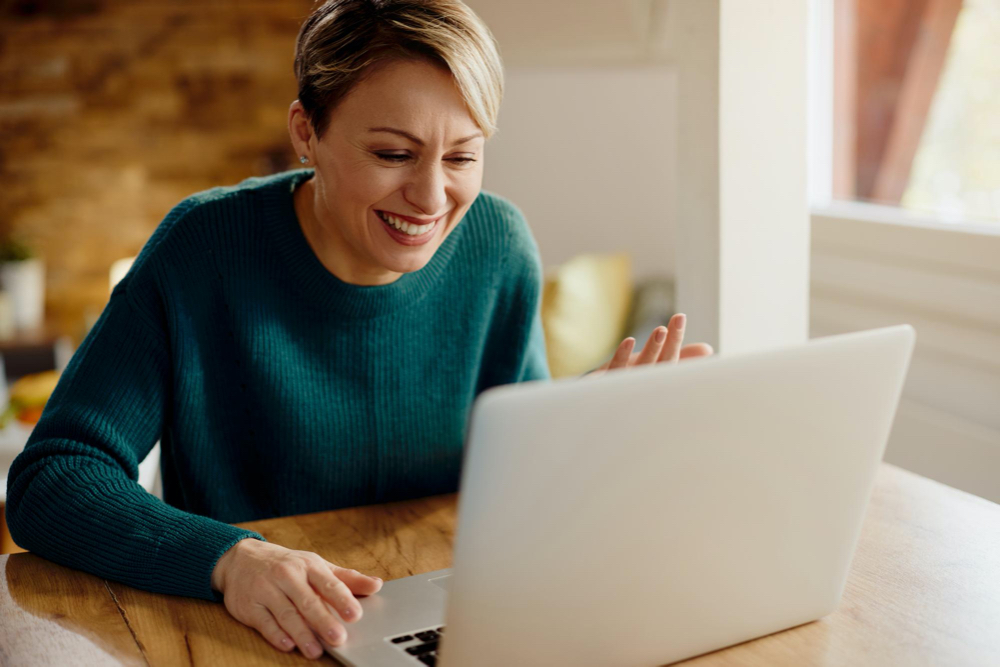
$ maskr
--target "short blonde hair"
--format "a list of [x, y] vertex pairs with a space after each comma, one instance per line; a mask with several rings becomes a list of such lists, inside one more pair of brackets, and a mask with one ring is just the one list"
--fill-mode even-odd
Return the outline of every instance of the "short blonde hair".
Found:
[[301, 27], [296, 44], [294, 68], [298, 83], [298, 96], [318, 137], [322, 138], [333, 110], [355, 86], [379, 64], [398, 59], [425, 59], [450, 71], [474, 120], [487, 139], [495, 132], [503, 90], [503, 69], [495, 40], [487, 27], [472, 10], [459, 0], [327, 0], [308, 17]]

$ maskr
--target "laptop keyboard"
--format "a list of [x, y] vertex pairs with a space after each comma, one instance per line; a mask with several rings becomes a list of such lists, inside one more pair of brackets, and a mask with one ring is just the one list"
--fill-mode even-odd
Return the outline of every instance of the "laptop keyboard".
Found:
[[389, 638], [387, 640], [398, 647], [407, 654], [412, 657], [417, 664], [432, 666], [437, 664], [439, 640], [445, 629], [444, 625], [433, 628]]

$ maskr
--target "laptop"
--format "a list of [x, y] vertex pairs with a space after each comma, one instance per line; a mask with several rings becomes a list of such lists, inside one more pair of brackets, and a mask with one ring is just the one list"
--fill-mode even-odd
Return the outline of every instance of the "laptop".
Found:
[[453, 568], [387, 582], [378, 594], [362, 599], [363, 619], [348, 626], [348, 638], [333, 657], [353, 667], [552, 665], [598, 666], [663, 665], [815, 620], [833, 611], [840, 600], [875, 476], [886, 446], [916, 336], [910, 325], [815, 339], [795, 346], [743, 355], [708, 357], [608, 373], [600, 377], [507, 385], [482, 392], [472, 409], [461, 483]]

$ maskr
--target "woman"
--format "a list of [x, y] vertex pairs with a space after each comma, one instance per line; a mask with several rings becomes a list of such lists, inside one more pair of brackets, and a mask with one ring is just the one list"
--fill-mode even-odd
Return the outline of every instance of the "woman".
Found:
[[[476, 395], [494, 385], [548, 378], [538, 307], [541, 270], [537, 247], [520, 212], [506, 200], [481, 190], [484, 142], [493, 133], [502, 91], [501, 63], [487, 28], [461, 3], [444, 0], [332, 0], [316, 10], [301, 27], [294, 60], [300, 95], [288, 111], [292, 145], [306, 168], [209, 190], [186, 198], [162, 221], [66, 370], [23, 454], [10, 471], [7, 511], [12, 535], [23, 547], [54, 561], [151, 591], [220, 600], [234, 617], [259, 631], [274, 647], [316, 657], [347, 638], [343, 623], [357, 620], [362, 612], [355, 596], [376, 593], [382, 580], [339, 567], [312, 553], [285, 549], [231, 523], [455, 491], [467, 414]], [[601, 371], [710, 353], [708, 346], [681, 347], [683, 317], [677, 315], [668, 331], [660, 327], [638, 356], [628, 338]], [[158, 439], [162, 442], [163, 503], [137, 485], [137, 466]]]

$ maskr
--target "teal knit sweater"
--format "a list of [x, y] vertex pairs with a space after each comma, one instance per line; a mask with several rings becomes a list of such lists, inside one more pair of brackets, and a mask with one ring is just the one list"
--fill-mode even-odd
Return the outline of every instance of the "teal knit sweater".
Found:
[[[539, 313], [541, 269], [537, 246], [520, 211], [503, 198], [483, 191], [425, 267], [382, 287], [345, 284], [324, 268], [299, 229], [291, 191], [313, 171], [297, 170], [197, 193], [177, 205], [157, 228], [66, 369], [26, 447], [9, 470], [6, 512], [12, 537], [21, 546], [52, 561], [150, 591], [219, 600], [209, 581], [217, 559], [238, 540], [262, 535], [229, 524], [456, 491], [469, 411], [476, 396], [488, 387], [549, 377]], [[138, 485], [138, 465], [159, 439], [164, 502]]]

